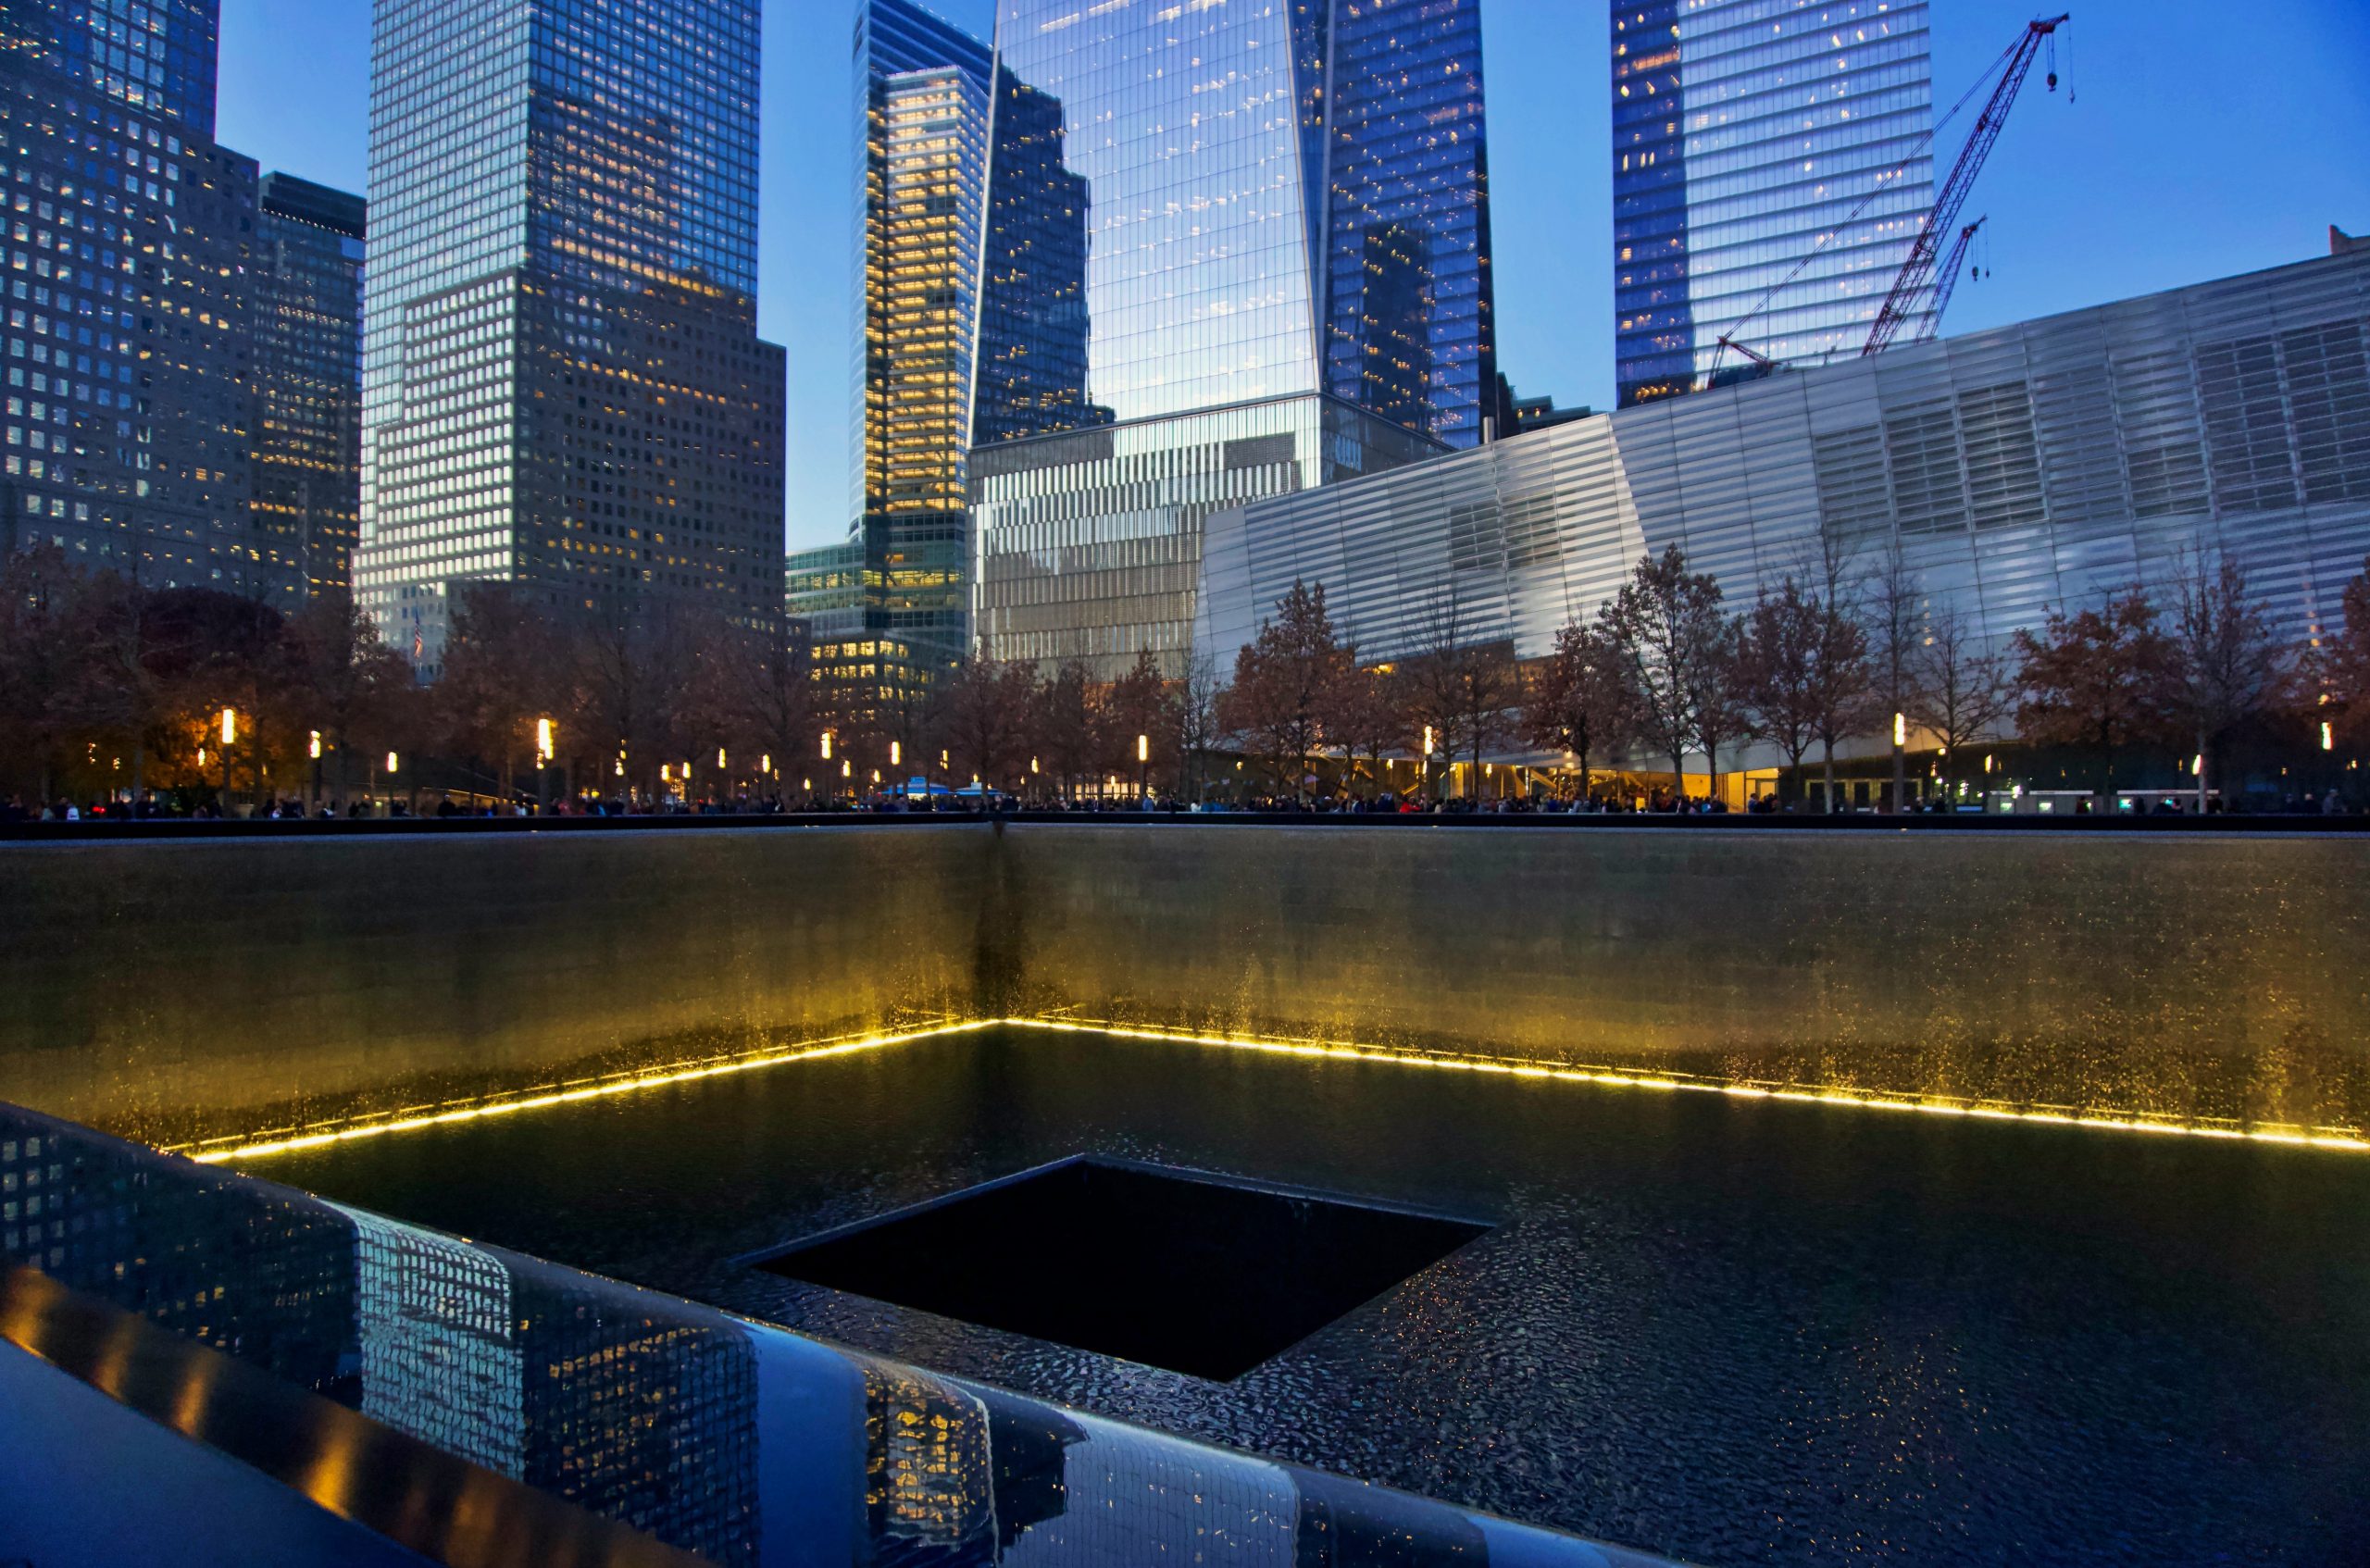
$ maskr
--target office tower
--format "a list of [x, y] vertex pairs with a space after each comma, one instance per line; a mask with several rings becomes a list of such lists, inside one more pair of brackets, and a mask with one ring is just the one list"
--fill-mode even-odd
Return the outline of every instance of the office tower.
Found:
[[210, 140], [215, 131], [218, 43], [218, 0], [6, 0], [0, 4], [0, 50], [34, 58], [83, 90], [141, 114], [143, 119]]
[[1811, 364], [1858, 353], [1930, 209], [1932, 114], [1926, 0], [1840, 0], [1817, 6], [1762, 0], [1625, 0], [1611, 12], [1617, 386], [1621, 406], [1685, 392], [1756, 369], [1753, 358], [1719, 343], [1728, 334], [1769, 362]]
[[1174, 677], [1190, 651], [1202, 520], [1213, 510], [1477, 443], [1490, 435], [1496, 384], [1478, 7], [1475, 0], [1312, 0], [1262, 7], [1078, 7], [1063, 0], [1002, 0], [970, 490], [981, 541], [980, 629], [999, 657], [1081, 662], [1108, 678], [1148, 653]]
[[[987, 45], [906, 0], [865, 0], [857, 13], [854, 56], [858, 113], [858, 286], [851, 532], [846, 545], [803, 553], [790, 563], [792, 613], [810, 615], [817, 668], [824, 678], [848, 688], [879, 684], [891, 701], [905, 702], [969, 650], [971, 545], [964, 489], [992, 68]], [[847, 583], [844, 556], [856, 558], [855, 582]]]
[[282, 557], [300, 564], [308, 593], [347, 586], [359, 515], [361, 391], [360, 338], [367, 209], [363, 198], [274, 172], [262, 179], [251, 272], [252, 296], [256, 531]]
[[366, 286], [362, 513], [355, 586], [384, 632], [433, 678], [455, 593], [479, 581], [520, 584], [555, 605], [642, 618], [697, 613], [772, 627], [781, 615], [783, 354], [755, 332], [759, 5], [754, 0], [379, 0], [375, 20], [371, 142], [372, 256]]
[[209, 586], [288, 606], [302, 595], [301, 565], [256, 529], [251, 504], [248, 270], [256, 218], [256, 166], [213, 143], [214, 0], [6, 0], [0, 6], [0, 182], [15, 213], [5, 253], [6, 384], [0, 434], [0, 546], [57, 546], [80, 565], [118, 569], [151, 587]]

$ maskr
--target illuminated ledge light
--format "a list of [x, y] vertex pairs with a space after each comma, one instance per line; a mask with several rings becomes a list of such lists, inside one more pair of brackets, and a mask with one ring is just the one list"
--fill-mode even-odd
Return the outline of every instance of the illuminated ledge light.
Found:
[[601, 1079], [537, 1093], [454, 1104], [425, 1113], [331, 1125], [251, 1142], [219, 1139], [207, 1144], [168, 1146], [165, 1151], [209, 1164], [267, 1156], [445, 1125], [498, 1116], [795, 1063], [835, 1057], [994, 1027], [994, 1020], [966, 1020], [895, 1034], [841, 1038], [782, 1050]]
[[1280, 1054], [1342, 1059], [1540, 1080], [1723, 1095], [1730, 1098], [1782, 1101], [2273, 1144], [2370, 1153], [2370, 1139], [2351, 1129], [2276, 1125], [2255, 1127], [2229, 1120], [2091, 1113], [2074, 1108], [1940, 1096], [1918, 1097], [1850, 1089], [1802, 1087], [1599, 1066], [1558, 1066], [1506, 1058], [1416, 1051], [1321, 1039], [1231, 1036], [1074, 1018], [1024, 1017], [995, 1020], [1001, 1027], [1174, 1042]]
[[972, 1018], [895, 1034], [842, 1038], [771, 1052], [601, 1079], [543, 1092], [443, 1106], [429, 1112], [321, 1126], [243, 1143], [228, 1140], [168, 1148], [205, 1164], [221, 1164], [554, 1106], [780, 1065], [806, 1062], [996, 1027], [1105, 1036], [1306, 1057], [1328, 1058], [1546, 1081], [1722, 1095], [1726, 1097], [2274, 1144], [2370, 1154], [2370, 1139], [2351, 1129], [2276, 1126], [2251, 1127], [2234, 1121], [2087, 1113], [2076, 1108], [1932, 1096], [1915, 1097], [1839, 1088], [1815, 1088], [1600, 1066], [1546, 1064], [1511, 1058], [1410, 1050], [1324, 1039], [1225, 1035], [1068, 1017]]

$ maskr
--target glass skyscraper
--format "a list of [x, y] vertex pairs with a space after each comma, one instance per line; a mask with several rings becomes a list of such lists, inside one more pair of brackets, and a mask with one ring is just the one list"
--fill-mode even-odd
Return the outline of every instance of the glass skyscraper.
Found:
[[[864, 0], [857, 7], [854, 49], [854, 97], [862, 121], [857, 141], [858, 230], [853, 515], [848, 545], [803, 554], [792, 562], [793, 612], [811, 623], [817, 668], [829, 678], [884, 685], [892, 698], [960, 659], [970, 648], [971, 545], [965, 481], [986, 186], [992, 61], [988, 45], [906, 0]], [[802, 604], [801, 583], [820, 579], [842, 585], [849, 553], [861, 558], [857, 602], [825, 611]]]
[[474, 580], [530, 583], [558, 604], [637, 615], [700, 609], [749, 624], [774, 624], [782, 613], [782, 354], [755, 337], [758, 0], [380, 0], [375, 14], [371, 141], [372, 246], [365, 315], [362, 517], [355, 586], [389, 636], [434, 676], [455, 590]]
[[6, 0], [0, 4], [0, 43], [10, 50], [33, 55], [82, 88], [185, 131], [210, 138], [215, 131], [218, 43], [218, 0]]
[[1933, 128], [1927, 0], [1623, 0], [1611, 18], [1617, 387], [1623, 406], [1691, 391], [1752, 367], [1752, 360], [1718, 342], [1726, 334], [1773, 362], [1813, 363], [1858, 353], [1931, 207]]
[[12, 216], [0, 253], [6, 379], [0, 433], [0, 543], [17, 550], [49, 544], [84, 566], [117, 568], [150, 587], [208, 586], [285, 605], [303, 594], [302, 565], [252, 512], [251, 272], [257, 219], [257, 166], [213, 143], [216, 16], [214, 0], [0, 0], [0, 193]]
[[1245, 6], [1083, 5], [1075, 0], [1002, 0], [970, 490], [981, 539], [980, 629], [999, 657], [1086, 661], [1097, 674], [1116, 674], [1147, 652], [1176, 675], [1190, 648], [1202, 519], [1213, 509], [1480, 442], [1496, 401], [1478, 0], [1282, 0]]
[[254, 504], [257, 535], [272, 540], [276, 554], [300, 563], [309, 592], [347, 585], [359, 514], [361, 305], [367, 218], [364, 198], [275, 172], [262, 179], [253, 260]]

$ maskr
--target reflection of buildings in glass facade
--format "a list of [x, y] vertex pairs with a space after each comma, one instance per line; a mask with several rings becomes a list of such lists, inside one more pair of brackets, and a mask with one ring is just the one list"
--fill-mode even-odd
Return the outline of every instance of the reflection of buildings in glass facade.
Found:
[[1077, 6], [1063, 0], [1003, 0], [970, 484], [980, 559], [979, 633], [996, 657], [1085, 661], [1106, 678], [1150, 652], [1175, 676], [1189, 650], [1203, 516], [1254, 496], [1309, 487], [1479, 440], [1495, 392], [1478, 8], [1467, 0], [1304, 0], [1294, 6]]
[[0, 433], [0, 545], [55, 544], [81, 565], [122, 568], [150, 587], [211, 586], [284, 604], [302, 593], [301, 564], [256, 529], [251, 509], [250, 302], [245, 282], [256, 211], [256, 167], [203, 134], [212, 121], [212, 4], [129, 7], [156, 25], [136, 34], [152, 44], [136, 85], [117, 66], [115, 0], [58, 0], [53, 5], [11, 5], [0, 13], [11, 48], [0, 49], [0, 192], [16, 208], [5, 248], [6, 387]]
[[1203, 644], [1229, 659], [1296, 579], [1326, 583], [1338, 619], [1377, 657], [1416, 648], [1441, 583], [1474, 609], [1477, 638], [1510, 638], [1519, 657], [1544, 655], [1561, 624], [1592, 616], [1640, 557], [1677, 541], [1740, 604], [1802, 565], [1824, 538], [1869, 561], [1897, 540], [1936, 608], [1956, 607], [1977, 634], [1996, 641], [2138, 581], [2164, 580], [2184, 552], [2220, 554], [2242, 566], [2284, 638], [2316, 636], [2339, 615], [2339, 596], [2370, 547], [2370, 252], [2316, 260], [2054, 317], [1923, 343], [1572, 422], [1390, 475], [1318, 492], [1261, 501], [1211, 519], [1205, 558]]
[[302, 563], [309, 591], [347, 585], [359, 508], [361, 292], [367, 210], [361, 198], [274, 172], [262, 179], [254, 266], [255, 504], [257, 533], [276, 540], [278, 554]]
[[1318, 262], [1323, 288], [1324, 383], [1328, 391], [1458, 448], [1477, 444], [1494, 408], [1496, 376], [1479, 6], [1475, 0], [1299, 0], [1294, 8], [1296, 56], [1328, 60], [1330, 78], [1303, 75], [1304, 159], [1320, 143], [1328, 162], [1304, 170], [1304, 188], [1330, 193]]
[[365, 344], [363, 521], [356, 588], [383, 627], [435, 673], [452, 584], [507, 579], [539, 585], [555, 600], [637, 609], [670, 604], [754, 623], [780, 614], [782, 357], [755, 334], [757, 17], [754, 0], [386, 0], [375, 19], [371, 250]]
[[1612, 9], [1616, 353], [1623, 406], [1699, 388], [1714, 371], [1742, 372], [1750, 363], [1717, 342], [1726, 333], [1778, 362], [1820, 361], [1858, 351], [1930, 207], [1932, 117], [1927, 6], [1923, 0], [1843, 0], [1813, 8], [1787, 0], [1632, 0]]
[[1061, 101], [1002, 68], [995, 78], [994, 117], [979, 290], [980, 305], [970, 438], [974, 447], [1033, 435], [1109, 424], [1113, 411], [1089, 401], [1087, 269], [1090, 196], [1087, 181], [1065, 165], [1065, 114]]
[[980, 636], [993, 657], [1047, 664], [1082, 660], [1094, 678], [1115, 678], [1150, 652], [1170, 679], [1183, 676], [1191, 647], [1204, 517], [1261, 496], [1286, 494], [1438, 454], [1441, 445], [1366, 411], [1318, 394], [1068, 432], [974, 451], [970, 485], [983, 549], [979, 594]]
[[145, 119], [209, 139], [215, 131], [218, 44], [218, 0], [8, 0], [0, 6], [0, 50], [31, 53], [74, 80], [79, 88], [141, 113]]

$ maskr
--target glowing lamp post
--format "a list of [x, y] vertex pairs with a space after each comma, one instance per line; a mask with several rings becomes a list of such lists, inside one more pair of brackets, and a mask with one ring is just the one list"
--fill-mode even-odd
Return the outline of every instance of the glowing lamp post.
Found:
[[1148, 797], [1148, 774], [1149, 742], [1147, 734], [1140, 733], [1136, 739], [1136, 759], [1139, 765], [1139, 796], [1140, 802]]
[[231, 752], [237, 740], [237, 718], [232, 707], [226, 706], [220, 711], [218, 730], [220, 741], [222, 783], [220, 791], [222, 814], [227, 816], [230, 811], [231, 795]]

